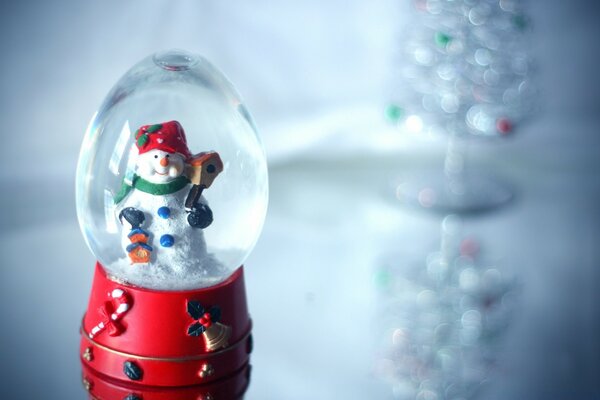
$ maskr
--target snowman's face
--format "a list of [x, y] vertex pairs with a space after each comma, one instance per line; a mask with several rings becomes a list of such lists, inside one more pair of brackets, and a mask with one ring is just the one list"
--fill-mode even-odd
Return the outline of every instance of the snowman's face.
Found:
[[177, 153], [171, 153], [159, 150], [152, 150], [139, 156], [137, 163], [137, 172], [139, 176], [153, 183], [168, 183], [181, 175], [184, 170], [184, 160], [183, 156]]

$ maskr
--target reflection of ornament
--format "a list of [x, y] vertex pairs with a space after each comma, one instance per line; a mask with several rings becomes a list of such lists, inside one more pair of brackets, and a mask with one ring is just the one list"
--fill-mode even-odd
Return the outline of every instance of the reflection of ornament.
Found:
[[515, 283], [498, 269], [483, 262], [480, 257], [479, 243], [472, 238], [462, 239], [458, 228], [448, 216], [445, 220], [441, 250], [430, 254], [425, 262], [406, 263], [406, 257], [385, 260], [387, 265], [376, 272], [376, 282], [379, 290], [382, 315], [378, 316], [378, 321], [390, 321], [383, 326], [384, 344], [375, 365], [376, 374], [393, 384], [393, 390], [397, 398], [426, 398], [439, 399], [472, 398], [473, 394], [492, 374], [497, 365], [496, 361], [502, 334], [509, 325], [513, 309]]
[[88, 335], [92, 339], [97, 335], [107, 329], [110, 336], [116, 336], [121, 334], [125, 328], [119, 322], [129, 310], [131, 306], [131, 300], [126, 292], [121, 289], [115, 289], [109, 294], [112, 300], [105, 303], [99, 310], [103, 317], [102, 321], [92, 328]]
[[207, 351], [213, 351], [218, 349], [227, 347], [229, 338], [231, 334], [231, 328], [220, 323], [221, 311], [217, 306], [212, 307], [207, 313], [204, 308], [198, 301], [190, 300], [187, 304], [187, 311], [190, 316], [197, 321], [188, 327], [187, 334], [191, 336], [197, 336], [203, 334]]
[[220, 400], [242, 399], [249, 382], [250, 365], [247, 365], [236, 371], [216, 380], [213, 379], [216, 373], [209, 377], [203, 378], [196, 375], [203, 383], [199, 385], [177, 387], [151, 386], [139, 384], [147, 379], [145, 375], [142, 381], [120, 381], [108, 378], [102, 375], [95, 374], [89, 366], [85, 365], [83, 369], [83, 380], [89, 392], [89, 399], [117, 400]]

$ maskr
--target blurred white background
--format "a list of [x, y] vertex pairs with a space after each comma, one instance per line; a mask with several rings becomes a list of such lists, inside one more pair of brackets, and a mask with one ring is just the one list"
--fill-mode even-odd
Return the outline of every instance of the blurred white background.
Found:
[[[441, 216], [403, 207], [386, 198], [387, 178], [416, 169], [441, 165], [444, 140], [408, 136], [387, 125], [382, 114], [392, 88], [406, 5], [399, 1], [218, 2], [214, 1], [56, 1], [50, 2], [3, 2], [0, 9], [2, 155], [0, 159], [1, 202], [0, 263], [0, 381], [8, 398], [85, 398], [79, 380], [77, 352], [79, 319], [85, 309], [94, 260], [78, 230], [74, 203], [74, 172], [83, 133], [95, 109], [118, 78], [137, 61], [158, 50], [180, 48], [206, 56], [230, 78], [245, 99], [263, 137], [270, 164], [272, 198], [265, 231], [247, 265], [249, 302], [255, 323], [256, 349], [249, 399], [392, 398], [391, 388], [373, 377], [371, 364], [376, 343], [370, 343], [369, 328], [357, 329], [356, 318], [377, 309], [371, 277], [382, 254], [400, 250], [410, 259], [421, 259], [438, 245]], [[518, 272], [524, 288], [519, 312], [506, 339], [504, 366], [484, 397], [496, 399], [600, 398], [595, 377], [599, 376], [598, 255], [600, 183], [598, 178], [600, 139], [599, 8], [593, 1], [551, 1], [530, 3], [542, 112], [507, 141], [478, 142], [472, 149], [473, 163], [512, 182], [517, 195], [515, 203], [497, 213], [469, 218], [465, 224], [511, 272]], [[299, 322], [311, 318], [310, 327]]]

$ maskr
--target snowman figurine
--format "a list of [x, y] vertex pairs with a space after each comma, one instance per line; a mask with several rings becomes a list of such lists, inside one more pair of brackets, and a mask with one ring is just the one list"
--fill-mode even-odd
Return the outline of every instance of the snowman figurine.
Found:
[[[199, 156], [193, 156], [188, 148], [185, 133], [179, 122], [171, 121], [163, 123], [143, 126], [135, 132], [135, 144], [139, 152], [133, 177], [124, 182], [119, 193], [114, 197], [118, 218], [123, 227], [122, 242], [129, 263], [125, 276], [130, 278], [131, 283], [146, 284], [146, 280], [153, 281], [157, 279], [176, 281], [200, 274], [209, 278], [219, 266], [212, 256], [208, 254], [203, 232], [213, 221], [213, 214], [201, 192], [209, 185], [192, 184], [189, 175], [194, 175], [194, 162]], [[210, 165], [213, 176], [210, 183], [223, 168], [220, 163], [220, 169], [216, 171], [214, 165]], [[212, 155], [220, 161], [218, 154], [213, 152]]]

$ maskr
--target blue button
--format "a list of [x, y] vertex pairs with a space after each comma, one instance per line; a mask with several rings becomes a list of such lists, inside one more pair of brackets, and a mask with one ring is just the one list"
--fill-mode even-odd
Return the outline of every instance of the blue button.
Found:
[[173, 246], [174, 242], [174, 238], [173, 236], [169, 234], [165, 234], [160, 237], [160, 242], [161, 246], [165, 247], [169, 247]]
[[170, 211], [169, 207], [163, 206], [156, 211], [161, 218], [166, 219], [170, 217]]

